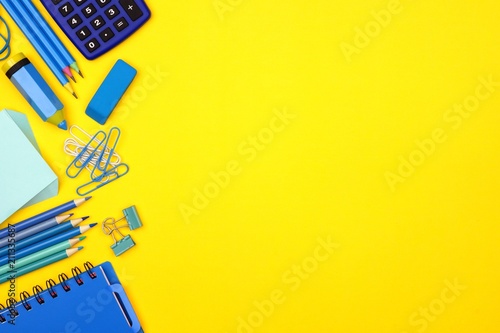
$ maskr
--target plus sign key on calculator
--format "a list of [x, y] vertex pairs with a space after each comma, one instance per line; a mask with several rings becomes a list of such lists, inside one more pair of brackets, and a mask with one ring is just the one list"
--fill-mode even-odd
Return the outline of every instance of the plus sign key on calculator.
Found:
[[84, 56], [88, 59], [94, 59], [105, 53], [123, 41], [144, 24], [151, 17], [151, 12], [143, 0], [40, 0], [49, 13], [66, 35]]

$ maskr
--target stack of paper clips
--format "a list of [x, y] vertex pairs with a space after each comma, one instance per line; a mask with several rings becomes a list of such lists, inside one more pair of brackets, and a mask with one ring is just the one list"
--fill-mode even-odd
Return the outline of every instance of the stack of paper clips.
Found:
[[[92, 136], [74, 124], [70, 129], [71, 137], [65, 140], [64, 146], [64, 150], [67, 154], [75, 157], [66, 169], [67, 176], [71, 178], [77, 178], [85, 168], [90, 174], [90, 180], [77, 188], [76, 193], [81, 196], [85, 196], [94, 191], [118, 179], [128, 173], [129, 169], [128, 165], [121, 162], [121, 157], [117, 154], [116, 149], [121, 133], [120, 129], [116, 127], [111, 128], [108, 134], [101, 130]], [[74, 134], [77, 130], [81, 134]], [[82, 140], [81, 136], [85, 137]]]
[[6, 36], [2, 33], [0, 33], [0, 38], [4, 41], [4, 45], [0, 48], [0, 61], [7, 59], [10, 55], [11, 48], [10, 47], [10, 41], [11, 37], [10, 30], [5, 20], [0, 15], [0, 22], [5, 26], [6, 32]]

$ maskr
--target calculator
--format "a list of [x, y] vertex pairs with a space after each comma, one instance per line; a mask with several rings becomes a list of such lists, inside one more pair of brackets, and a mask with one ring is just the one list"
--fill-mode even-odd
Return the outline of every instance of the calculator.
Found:
[[97, 58], [113, 48], [123, 41], [144, 24], [151, 16], [151, 12], [143, 0], [40, 0], [51, 16], [66, 35], [84, 56], [90, 60]]

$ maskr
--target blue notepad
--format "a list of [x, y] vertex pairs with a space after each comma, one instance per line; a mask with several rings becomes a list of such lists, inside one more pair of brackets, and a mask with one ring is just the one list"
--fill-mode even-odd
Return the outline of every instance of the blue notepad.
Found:
[[16, 333], [24, 333], [33, 332], [40, 333], [93, 332], [98, 333], [102, 332], [125, 333], [143, 333], [141, 326], [129, 300], [110, 262], [106, 262], [93, 268], [87, 263], [84, 270], [74, 269], [67, 279], [57, 280], [58, 284], [48, 282], [47, 287], [41, 288], [34, 288], [35, 294], [28, 297], [22, 297], [16, 304], [0, 311], [0, 331]]

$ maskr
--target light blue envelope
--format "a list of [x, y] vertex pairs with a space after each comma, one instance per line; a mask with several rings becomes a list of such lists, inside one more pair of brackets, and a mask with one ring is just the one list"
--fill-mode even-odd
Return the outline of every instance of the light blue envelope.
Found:
[[33, 133], [26, 116], [18, 112], [3, 109], [0, 113], [0, 224], [18, 210], [57, 195], [58, 191], [58, 179], [56, 175], [50, 168], [41, 155]]

